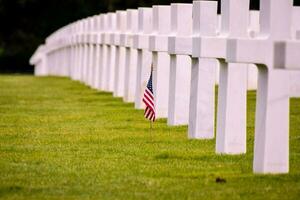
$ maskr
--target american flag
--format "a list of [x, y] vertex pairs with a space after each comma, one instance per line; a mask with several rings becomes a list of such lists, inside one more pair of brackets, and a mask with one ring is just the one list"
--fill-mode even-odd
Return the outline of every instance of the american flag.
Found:
[[154, 100], [152, 84], [152, 68], [151, 70], [151, 74], [147, 85], [145, 90], [143, 98], [143, 102], [144, 102], [146, 106], [144, 114], [145, 118], [149, 119], [149, 120], [154, 122], [155, 120], [155, 113]]

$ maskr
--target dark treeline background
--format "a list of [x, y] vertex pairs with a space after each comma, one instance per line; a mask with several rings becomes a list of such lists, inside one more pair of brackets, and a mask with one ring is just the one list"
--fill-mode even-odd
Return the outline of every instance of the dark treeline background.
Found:
[[[0, 25], [1, 29], [0, 34], [0, 72], [7, 72], [32, 73], [33, 67], [28, 64], [30, 57], [39, 44], [43, 43], [45, 38], [55, 30], [65, 25], [78, 19], [84, 18], [91, 15], [129, 8], [135, 8], [143, 6], [161, 5], [173, 3], [191, 3], [192, 0], [116, 0], [0, 0]], [[259, 9], [259, 0], [251, 0], [251, 9]], [[300, 5], [300, 0], [294, 0], [296, 5]]]

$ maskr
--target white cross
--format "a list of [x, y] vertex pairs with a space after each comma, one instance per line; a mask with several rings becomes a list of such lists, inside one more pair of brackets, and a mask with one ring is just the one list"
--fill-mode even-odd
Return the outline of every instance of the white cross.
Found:
[[133, 43], [133, 35], [137, 33], [138, 29], [138, 11], [134, 9], [128, 9], [127, 12], [127, 28], [125, 33], [121, 35], [121, 45], [125, 46], [126, 48], [125, 76], [124, 87], [124, 95], [123, 100], [126, 102], [134, 102], [135, 98], [136, 81], [137, 61], [137, 49], [133, 49], [132, 47]]
[[170, 10], [171, 12], [170, 6], [153, 6], [153, 17], [152, 15], [153, 22], [153, 31], [149, 38], [149, 50], [152, 51], [153, 73], [153, 87], [155, 110], [156, 114], [156, 118], [166, 118], [168, 115], [168, 98], [169, 84], [170, 62], [170, 57], [168, 53], [167, 54], [168, 48], [168, 35], [171, 29], [171, 15]]
[[116, 30], [116, 14], [114, 13], [109, 13], [108, 16], [108, 23], [109, 25], [107, 34], [105, 36], [105, 42], [108, 46], [107, 53], [107, 62], [105, 66], [107, 69], [106, 68], [105, 85], [105, 90], [111, 92], [113, 91], [114, 85], [115, 64], [115, 59], [116, 48], [113, 44], [113, 34]]
[[70, 63], [70, 78], [73, 80], [75, 80], [75, 67], [76, 51], [76, 41], [74, 35], [75, 37], [76, 29], [76, 22], [74, 22], [71, 24], [70, 31], [70, 38], [71, 48], [70, 52], [71, 50]]
[[149, 35], [152, 31], [152, 8], [138, 8], [138, 33], [134, 35], [133, 40], [133, 48], [136, 48], [138, 52], [137, 61], [136, 87], [135, 94], [135, 108], [138, 109], [143, 109], [145, 105], [142, 101], [143, 96], [147, 83], [148, 79], [149, 80], [152, 62], [152, 53], [148, 50], [149, 42]]
[[258, 64], [259, 73], [256, 106], [255, 129], [254, 162], [254, 173], [286, 173], [289, 169], [289, 130], [289, 74], [288, 70], [274, 69], [276, 57], [273, 44], [277, 40], [281, 40], [291, 38], [291, 26], [292, 10], [293, 0], [261, 0], [260, 10], [260, 35], [254, 39], [231, 39], [228, 43], [228, 61], [235, 62], [255, 63]]
[[124, 92], [125, 72], [125, 54], [126, 52], [125, 47], [121, 46], [121, 34], [126, 31], [127, 21], [127, 12], [125, 11], [117, 11], [117, 30], [115, 34], [114, 35], [114, 44], [116, 47], [116, 56], [115, 67], [114, 90], [113, 95], [116, 97], [122, 97], [124, 96]]
[[80, 64], [80, 53], [81, 47], [79, 43], [79, 37], [78, 32], [79, 34], [81, 26], [81, 22], [79, 19], [75, 24], [75, 29], [73, 39], [75, 48], [74, 52], [75, 56], [74, 63], [74, 80], [79, 80], [80, 74], [79, 68]]
[[48, 68], [47, 61], [46, 50], [46, 46], [44, 45], [40, 45], [36, 50], [32, 56], [31, 57], [29, 62], [30, 64], [35, 66], [34, 73], [35, 76], [46, 76], [48, 75], [48, 71], [47, 66]]
[[101, 15], [96, 16], [94, 23], [95, 29], [95, 30], [93, 42], [96, 45], [95, 50], [95, 54], [93, 71], [93, 75], [92, 88], [97, 89], [98, 89], [100, 82], [100, 68], [101, 60], [100, 56], [101, 54], [100, 50], [101, 50], [100, 44], [102, 43], [102, 34]]
[[107, 73], [107, 69], [108, 57], [107, 58], [108, 50], [108, 46], [105, 39], [108, 31], [109, 26], [108, 19], [108, 14], [104, 14], [101, 19], [102, 29], [103, 30], [102, 37], [102, 43], [100, 53], [101, 51], [100, 72], [100, 83], [99, 88], [100, 90], [105, 91], [106, 77]]
[[85, 18], [83, 21], [83, 31], [81, 35], [81, 42], [83, 46], [83, 51], [81, 67], [81, 77], [80, 81], [86, 84], [87, 71], [88, 61], [89, 49], [87, 33], [88, 31], [88, 18]]
[[188, 124], [189, 110], [189, 106], [191, 75], [191, 60], [190, 56], [192, 48], [191, 49], [192, 23], [192, 4], [171, 4], [171, 35], [168, 42], [168, 50], [171, 59], [170, 66], [169, 91], [168, 123], [168, 125], [183, 125]]
[[94, 24], [95, 16], [88, 18], [88, 33], [87, 42], [89, 46], [88, 54], [87, 71], [86, 81], [89, 86], [92, 86], [93, 80], [93, 70], [95, 62], [94, 63], [95, 55], [95, 45], [93, 42], [93, 34], [95, 27], [94, 28]]
[[236, 64], [223, 62], [226, 57], [226, 47], [227, 39], [231, 37], [248, 37], [249, 11], [249, 0], [223, 0], [221, 6], [221, 14], [222, 18], [221, 29], [218, 37], [209, 36], [197, 38], [194, 41], [195, 46], [194, 47], [195, 55], [205, 58], [217, 58], [220, 63], [220, 76], [218, 98], [217, 128], [216, 143], [216, 149], [217, 153], [223, 153], [238, 154], [246, 152], [246, 108], [247, 74], [247, 64]]
[[[193, 55], [192, 61], [191, 86], [189, 116], [188, 137], [192, 139], [209, 139], [214, 138], [214, 124], [215, 102], [215, 83], [216, 71], [218, 64], [217, 59], [205, 58], [201, 58]], [[213, 1], [193, 1], [193, 37], [195, 41], [197, 38], [207, 36], [216, 36], [218, 29], [217, 2]], [[192, 53], [194, 54], [197, 53], [197, 47], [193, 44], [194, 49]]]

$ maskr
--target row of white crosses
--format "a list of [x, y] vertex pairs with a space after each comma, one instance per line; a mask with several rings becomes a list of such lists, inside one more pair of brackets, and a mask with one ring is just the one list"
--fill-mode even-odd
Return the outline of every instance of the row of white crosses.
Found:
[[[168, 6], [155, 6], [148, 8], [131, 9], [93, 16], [73, 23], [60, 29], [47, 38], [45, 45], [40, 46], [32, 57], [30, 62], [35, 66], [35, 74], [41, 76], [45, 75], [68, 76], [98, 90], [112, 92], [114, 97], [122, 97], [125, 102], [134, 102], [136, 110], [144, 108], [142, 101], [143, 93], [152, 68], [153, 72], [153, 84], [156, 114], [156, 118], [167, 118], [168, 126], [188, 125], [188, 138], [193, 139], [213, 139], [215, 134], [214, 125], [217, 118], [216, 141], [216, 153], [225, 154], [246, 154], [246, 105], [247, 89], [257, 89], [257, 101], [255, 122], [254, 173], [288, 173], [289, 166], [289, 97], [300, 96], [300, 74], [299, 70], [300, 44], [296, 39], [300, 39], [300, 9], [293, 6], [293, 0], [260, 0], [260, 11], [249, 11], [250, 0], [221, 0], [221, 15], [217, 15], [217, 1], [195, 1], [191, 4], [172, 4]], [[215, 87], [218, 83], [218, 103], [217, 116], [215, 116]]]

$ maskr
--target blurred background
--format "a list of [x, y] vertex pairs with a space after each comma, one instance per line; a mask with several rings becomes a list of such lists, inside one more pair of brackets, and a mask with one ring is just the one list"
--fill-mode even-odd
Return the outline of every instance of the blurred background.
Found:
[[[179, 0], [175, 1], [169, 0], [0, 0], [0, 73], [33, 73], [33, 67], [28, 64], [28, 60], [39, 44], [43, 43], [45, 38], [55, 30], [65, 25], [78, 19], [84, 18], [91, 15], [129, 8], [135, 8], [143, 6], [162, 5], [167, 5], [171, 3], [192, 3], [192, 0]], [[259, 9], [259, 0], [251, 0], [251, 9]], [[300, 5], [300, 0], [294, 0], [294, 5]]]

